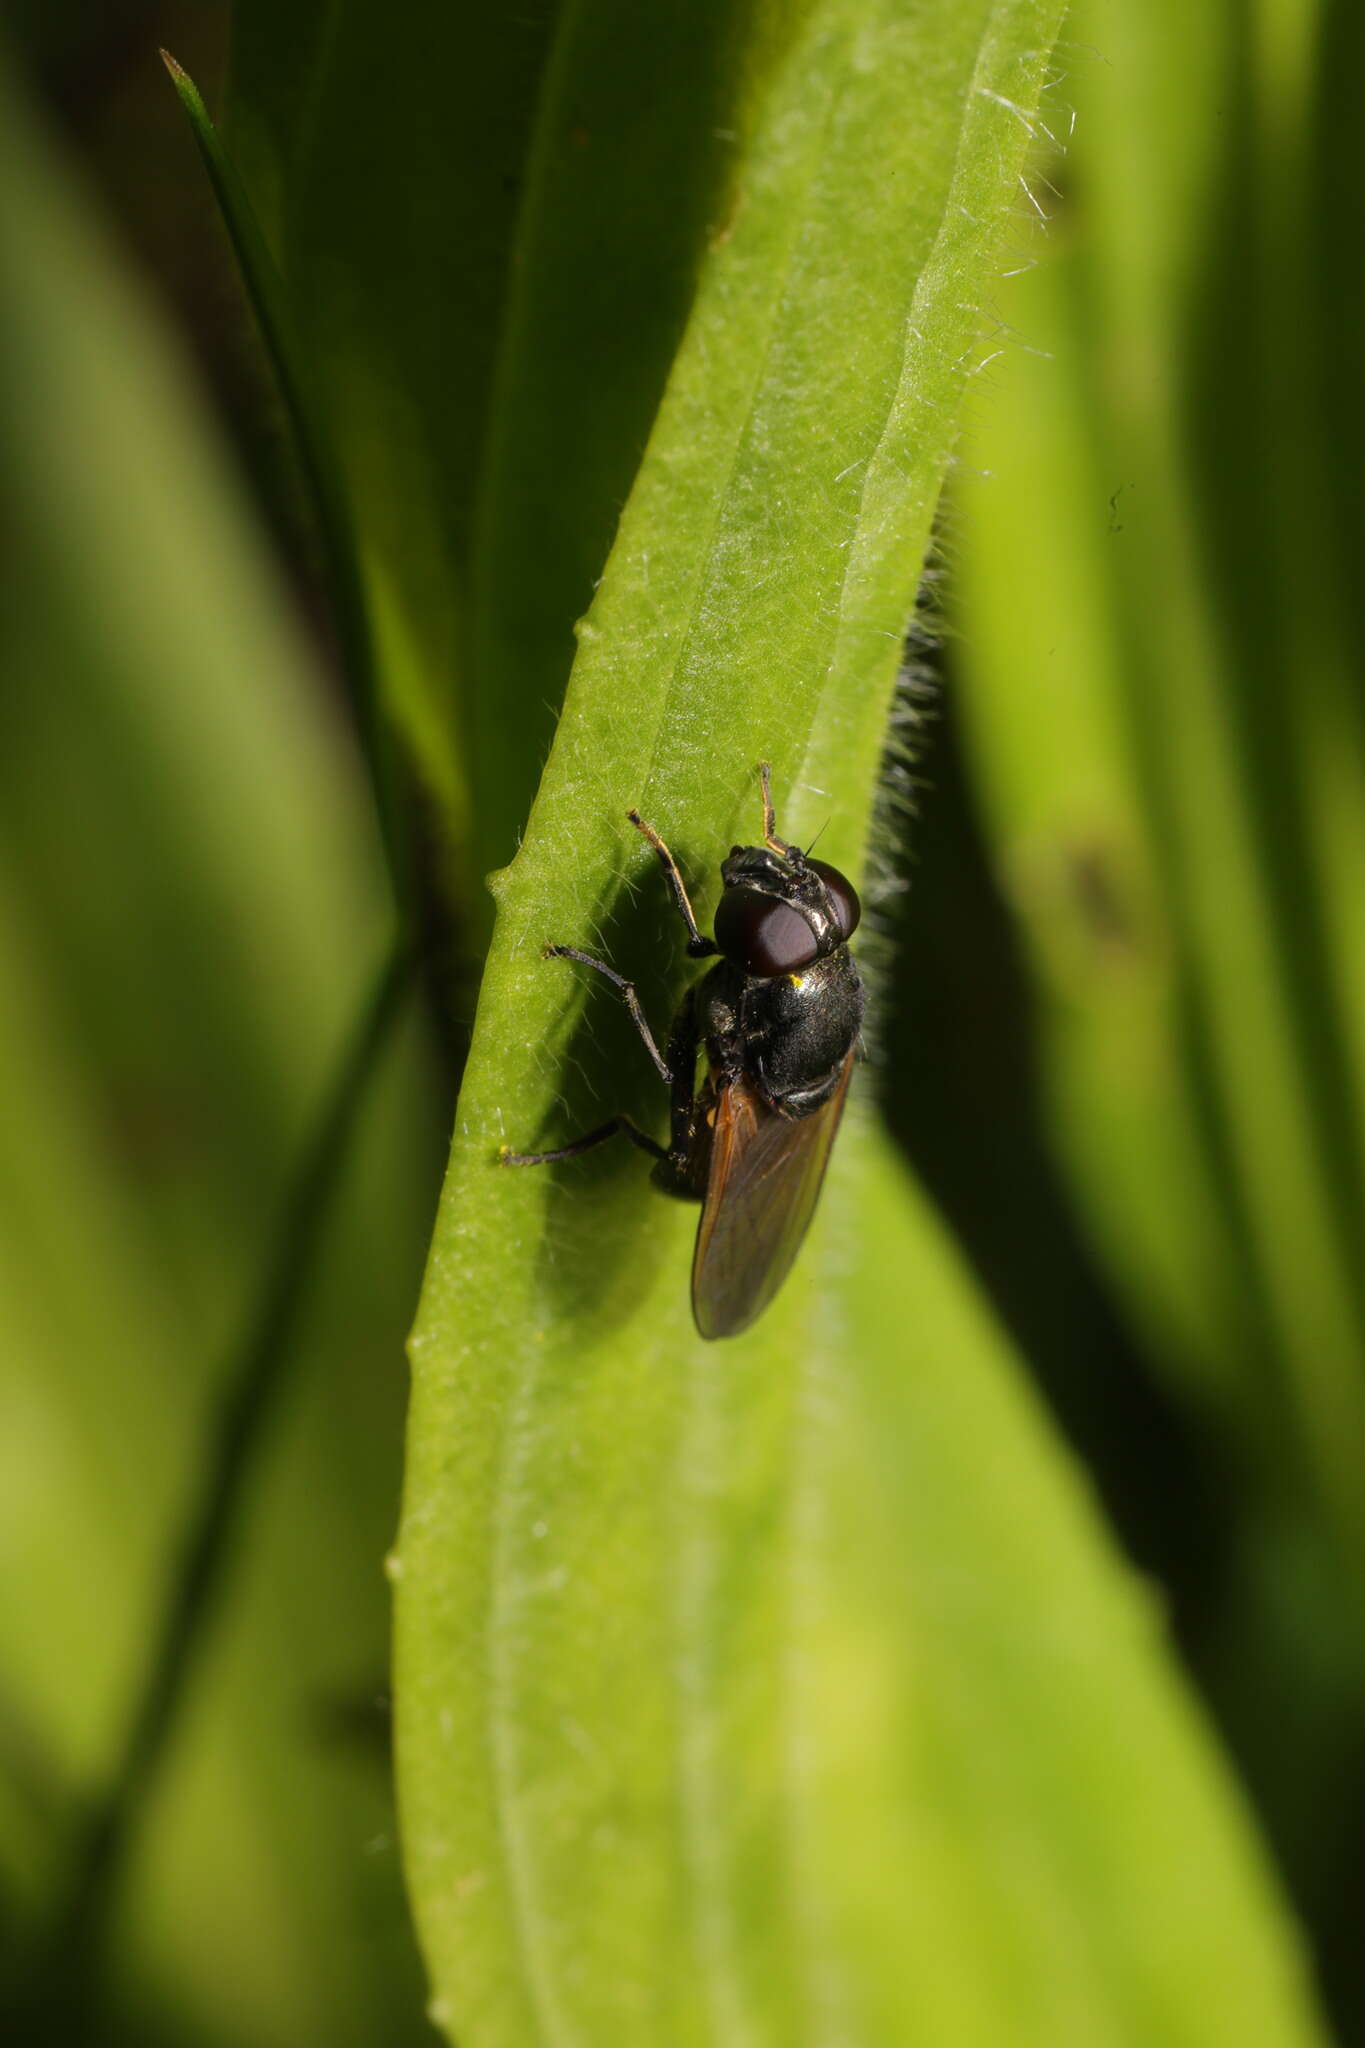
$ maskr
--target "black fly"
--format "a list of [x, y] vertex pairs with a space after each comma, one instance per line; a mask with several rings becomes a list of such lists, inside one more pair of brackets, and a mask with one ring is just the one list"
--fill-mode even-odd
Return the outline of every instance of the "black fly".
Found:
[[[790, 1268], [813, 1214], [847, 1090], [862, 1020], [865, 993], [847, 944], [861, 918], [858, 895], [843, 874], [777, 837], [767, 764], [762, 764], [763, 844], [733, 848], [721, 871], [724, 886], [710, 940], [700, 933], [678, 865], [659, 834], [633, 811], [626, 815], [655, 849], [688, 934], [692, 958], [721, 957], [682, 1000], [664, 1056], [659, 1052], [632, 985], [608, 965], [570, 946], [549, 946], [546, 957], [572, 958], [602, 974], [620, 990], [640, 1036], [672, 1096], [671, 1137], [666, 1149], [619, 1114], [572, 1143], [547, 1152], [501, 1155], [506, 1165], [537, 1165], [572, 1158], [621, 1131], [656, 1160], [653, 1180], [665, 1191], [703, 1202], [691, 1280], [695, 1324], [704, 1338], [729, 1337], [747, 1328], [771, 1301]], [[705, 1048], [707, 1075], [697, 1088], [698, 1054]]]

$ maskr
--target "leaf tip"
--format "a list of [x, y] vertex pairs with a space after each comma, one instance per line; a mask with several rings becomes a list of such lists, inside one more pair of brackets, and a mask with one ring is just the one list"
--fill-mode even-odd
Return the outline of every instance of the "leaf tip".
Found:
[[183, 105], [192, 118], [207, 123], [208, 118], [201, 95], [191, 76], [173, 55], [163, 47], [159, 54]]

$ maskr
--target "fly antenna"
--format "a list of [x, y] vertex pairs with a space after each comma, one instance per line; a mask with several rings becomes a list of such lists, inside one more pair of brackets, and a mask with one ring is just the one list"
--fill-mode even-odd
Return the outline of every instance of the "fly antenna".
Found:
[[765, 761], [757, 764], [761, 784], [763, 803], [763, 843], [772, 851], [785, 859], [790, 857], [794, 850], [791, 845], [777, 836], [775, 814], [771, 793], [771, 765]]
[[769, 762], [763, 761], [758, 764], [758, 771], [761, 785], [763, 808], [763, 831], [764, 843], [770, 847], [774, 847], [776, 836], [775, 812], [771, 794], [771, 770]]

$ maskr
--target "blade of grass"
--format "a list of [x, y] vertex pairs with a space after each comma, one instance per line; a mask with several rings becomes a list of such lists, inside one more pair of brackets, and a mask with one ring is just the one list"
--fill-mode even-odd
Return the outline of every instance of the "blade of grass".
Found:
[[50, 2021], [55, 2001], [65, 1993], [77, 2013], [97, 2006], [108, 1923], [125, 1862], [175, 1729], [196, 1663], [213, 1628], [224, 1580], [239, 1535], [243, 1501], [296, 1353], [296, 1321], [317, 1268], [330, 1208], [351, 1155], [353, 1139], [411, 983], [411, 958], [406, 944], [398, 945], [379, 970], [340, 1061], [270, 1237], [260, 1290], [234, 1358], [224, 1372], [220, 1411], [120, 1759], [85, 1825], [57, 1911], [33, 1996], [34, 2010]]
[[310, 490], [324, 556], [326, 586], [334, 609], [344, 678], [349, 691], [355, 727], [369, 767], [379, 821], [399, 904], [410, 902], [410, 855], [406, 828], [402, 823], [396, 770], [351, 511], [326, 424], [316, 400], [283, 283], [243, 185], [220, 140], [195, 83], [165, 49], [160, 54], [188, 118], [236, 258], [287, 413], [297, 452]]

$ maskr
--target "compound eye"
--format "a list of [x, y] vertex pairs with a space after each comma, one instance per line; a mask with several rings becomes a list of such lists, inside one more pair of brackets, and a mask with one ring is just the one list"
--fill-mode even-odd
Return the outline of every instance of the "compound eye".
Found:
[[826, 863], [813, 859], [808, 862], [809, 868], [817, 874], [826, 888], [843, 939], [847, 941], [859, 925], [861, 914], [860, 900], [853, 886], [841, 872]]
[[725, 958], [753, 977], [764, 978], [795, 972], [814, 961], [820, 949], [812, 926], [792, 906], [764, 892], [745, 887], [733, 887], [723, 893], [716, 914], [714, 928], [716, 942]]

